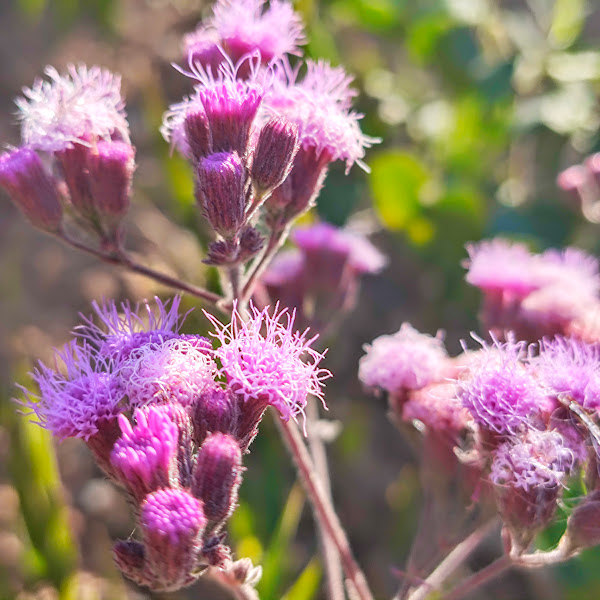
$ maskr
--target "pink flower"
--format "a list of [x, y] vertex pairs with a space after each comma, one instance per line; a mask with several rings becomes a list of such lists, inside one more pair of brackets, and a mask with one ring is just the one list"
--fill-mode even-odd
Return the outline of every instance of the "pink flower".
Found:
[[[310, 347], [317, 337], [307, 339], [307, 331], [300, 333], [293, 330], [294, 314], [276, 306], [273, 315], [268, 314], [268, 307], [261, 311], [253, 306], [245, 315], [241, 315], [235, 310], [230, 324], [224, 325], [211, 315], [205, 313], [217, 330], [213, 335], [221, 345], [213, 353], [220, 363], [222, 372], [226, 377], [229, 388], [248, 402], [260, 402], [265, 408], [270, 405], [278, 409], [284, 421], [303, 413], [309, 393], [323, 401], [322, 381], [330, 376], [330, 372], [317, 366], [324, 355]], [[304, 356], [309, 362], [303, 361]]]
[[37, 79], [31, 88], [23, 88], [23, 97], [16, 98], [16, 103], [20, 111], [19, 118], [21, 122], [23, 143], [35, 149], [52, 152], [72, 147], [73, 143], [89, 143], [91, 138], [118, 139], [129, 141], [129, 131], [120, 90], [120, 76], [96, 66], [89, 68], [84, 65], [69, 65], [66, 74], [61, 75], [54, 67], [46, 66], [45, 73], [50, 80]]

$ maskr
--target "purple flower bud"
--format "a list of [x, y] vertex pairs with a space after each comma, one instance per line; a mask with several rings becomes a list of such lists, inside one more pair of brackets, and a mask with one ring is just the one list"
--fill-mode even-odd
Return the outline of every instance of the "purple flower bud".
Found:
[[312, 147], [302, 147], [296, 154], [290, 173], [281, 185], [275, 189], [266, 204], [272, 214], [279, 215], [280, 222], [275, 226], [282, 227], [291, 220], [310, 209], [313, 205], [322, 187], [331, 158], [326, 150], [319, 153]]
[[225, 535], [223, 534], [213, 536], [206, 541], [201, 551], [203, 561], [212, 566], [222, 568], [231, 562], [232, 551], [227, 545], [222, 543]]
[[241, 457], [241, 450], [237, 441], [234, 437], [223, 433], [214, 433], [207, 437], [198, 451], [193, 476], [191, 489], [194, 496], [202, 500], [206, 517], [215, 527], [225, 521], [233, 512], [236, 505], [238, 490], [241, 483], [242, 464]]
[[13, 202], [23, 213], [32, 225], [46, 231], [57, 231], [62, 219], [62, 211], [55, 182], [45, 171], [39, 156], [31, 149], [24, 147], [0, 156], [0, 184], [9, 194]]
[[96, 211], [101, 218], [106, 218], [110, 221], [117, 220], [125, 214], [129, 208], [131, 185], [134, 168], [134, 159], [135, 151], [132, 145], [122, 142], [109, 142], [100, 140], [97, 144], [95, 150], [89, 153], [87, 166], [89, 171], [89, 187]]
[[212, 153], [212, 143], [211, 134], [206, 115], [203, 110], [197, 109], [188, 113], [185, 117], [184, 121], [185, 139], [190, 152], [195, 162], [199, 162], [202, 158]]
[[185, 57], [190, 65], [200, 66], [206, 70], [216, 73], [220, 64], [225, 60], [225, 55], [219, 44], [221, 38], [214, 29], [201, 24], [194, 32], [185, 35], [183, 40], [184, 52]]
[[216, 388], [207, 391], [199, 397], [192, 409], [193, 429], [194, 442], [200, 447], [208, 435], [212, 433], [229, 433], [235, 430], [237, 419], [237, 409], [229, 393], [220, 388]]
[[600, 491], [595, 491], [583, 500], [574, 510], [567, 522], [567, 529], [566, 533], [571, 544], [574, 550], [595, 546], [600, 544]]
[[135, 414], [136, 424], [133, 428], [125, 416], [119, 414], [119, 420], [122, 436], [115, 444], [111, 454], [111, 462], [120, 480], [139, 503], [149, 493], [167, 485], [175, 474], [173, 464], [177, 449], [178, 433], [177, 428], [163, 406], [152, 406], [144, 409], [136, 409]]
[[238, 264], [239, 260], [239, 245], [237, 240], [227, 239], [225, 240], [218, 240], [211, 243], [209, 245], [206, 257], [202, 262], [208, 265], [219, 266], [229, 266]]
[[223, 237], [229, 237], [238, 232], [244, 222], [245, 212], [245, 170], [239, 155], [235, 152], [223, 152], [214, 154], [200, 160], [197, 171], [198, 179], [198, 189], [197, 198], [211, 226]]
[[254, 153], [251, 174], [253, 182], [259, 194], [264, 194], [279, 186], [289, 174], [295, 157], [299, 149], [298, 127], [282, 118], [274, 118], [267, 122], [260, 132]]
[[157, 490], [148, 495], [141, 506], [140, 523], [146, 548], [147, 561], [156, 581], [155, 589], [170, 590], [177, 589], [192, 582], [194, 578], [193, 572], [201, 545], [201, 537], [206, 525], [206, 519], [201, 502], [183, 489], [169, 489]]
[[116, 565], [123, 574], [138, 585], [151, 587], [153, 583], [150, 573], [146, 569], [145, 549], [142, 543], [132, 540], [118, 540], [113, 547], [113, 554]]
[[500, 445], [495, 452], [490, 473], [490, 479], [494, 485], [499, 512], [510, 531], [514, 543], [521, 549], [525, 549], [538, 531], [547, 526], [553, 517], [561, 490], [561, 483], [574, 464], [573, 452], [563, 444], [562, 436], [556, 432], [543, 432], [531, 429], [525, 438], [519, 439], [512, 439]]
[[95, 218], [95, 209], [90, 189], [90, 179], [88, 167], [89, 157], [92, 151], [90, 147], [81, 143], [75, 143], [55, 153], [60, 165], [66, 186], [68, 190], [70, 203], [79, 214], [89, 219]]
[[239, 81], [231, 77], [199, 90], [198, 95], [206, 114], [211, 134], [213, 152], [236, 152], [241, 156], [245, 156], [247, 149], [251, 127], [263, 98], [264, 92], [261, 86], [255, 83]]

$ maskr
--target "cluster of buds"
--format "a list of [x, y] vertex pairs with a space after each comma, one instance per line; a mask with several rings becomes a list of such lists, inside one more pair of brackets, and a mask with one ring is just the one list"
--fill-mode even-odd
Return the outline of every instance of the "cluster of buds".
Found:
[[291, 237], [296, 247], [282, 251], [276, 256], [262, 276], [260, 289], [255, 295], [256, 300], [264, 296], [263, 303], [268, 304], [275, 298], [282, 304], [295, 309], [298, 322], [309, 324], [312, 329], [322, 330], [337, 317], [343, 316], [354, 308], [361, 277], [366, 274], [376, 274], [386, 265], [386, 259], [365, 236], [325, 223], [319, 223], [309, 226], [294, 228]]
[[557, 178], [557, 184], [564, 194], [568, 202], [575, 208], [580, 211], [587, 220], [593, 223], [600, 223], [600, 152], [590, 156], [581, 164], [574, 165], [561, 172]]
[[182, 333], [177, 298], [170, 306], [159, 302], [156, 313], [145, 304], [145, 316], [127, 304], [94, 305], [96, 318], [87, 318], [65, 350], [57, 352], [54, 368], [41, 364], [32, 375], [40, 390], [38, 398], [27, 391], [24, 403], [36, 417], [38, 423], [59, 438], [83, 437], [105, 474], [126, 491], [135, 512], [141, 539], [116, 542], [114, 552], [117, 565], [129, 579], [155, 590], [174, 590], [190, 584], [209, 566], [231, 573], [243, 572], [254, 579], [253, 570], [238, 569], [225, 542], [224, 526], [235, 508], [243, 469], [242, 460], [256, 434], [266, 408], [273, 405], [285, 420], [302, 416], [309, 394], [322, 398], [322, 381], [330, 374], [317, 366], [322, 356], [310, 347], [313, 340], [293, 330], [293, 317], [276, 309], [274, 315], [256, 309], [244, 316], [234, 313], [234, 320], [226, 327], [209, 314], [219, 346], [215, 350], [206, 338]]
[[290, 223], [314, 204], [330, 163], [336, 160], [345, 160], [348, 169], [355, 162], [361, 162], [365, 149], [375, 141], [361, 133], [358, 122], [361, 116], [351, 111], [351, 101], [355, 93], [349, 86], [351, 80], [342, 69], [320, 62], [306, 61], [306, 74], [300, 81], [301, 64], [291, 68], [288, 54], [300, 55], [299, 46], [304, 40], [300, 18], [287, 2], [272, 2], [265, 11], [264, 0], [221, 0], [214, 6], [213, 15], [193, 33], [184, 39], [189, 71], [184, 71], [195, 83], [193, 93], [165, 113], [162, 135], [190, 161], [196, 176], [196, 199], [211, 227], [219, 236], [209, 249], [207, 263], [228, 266], [242, 264], [258, 253], [263, 242], [258, 231], [266, 228], [273, 237], [285, 236]]
[[564, 335], [577, 336], [589, 342], [599, 341], [600, 323], [598, 316], [600, 312], [600, 278], [597, 259], [576, 248], [568, 248], [563, 251], [548, 250], [539, 255], [533, 254], [522, 244], [497, 239], [468, 245], [469, 259], [466, 263], [468, 270], [466, 281], [484, 292], [483, 307], [480, 316], [484, 329], [492, 331], [500, 340], [508, 330], [514, 333], [517, 339], [534, 342], [545, 336]]
[[65, 230], [75, 226], [79, 232], [92, 237], [104, 251], [119, 248], [121, 240], [121, 221], [129, 206], [135, 151], [129, 140], [128, 124], [125, 117], [119, 77], [97, 67], [70, 66], [66, 74], [61, 75], [50, 66], [45, 70], [49, 80], [39, 79], [16, 100], [21, 122], [22, 146], [0, 156], [0, 184], [9, 194], [15, 204], [35, 227], [56, 235], [65, 235]]
[[487, 485], [477, 491], [477, 499], [482, 500], [492, 495], [505, 525], [507, 551], [517, 560], [525, 553], [536, 535], [553, 521], [564, 488], [579, 476], [585, 476], [588, 492], [570, 517], [562, 546], [570, 555], [598, 542], [597, 532], [587, 530], [582, 515], [597, 511], [596, 495], [599, 488], [600, 457], [596, 449], [600, 431], [600, 348], [573, 337], [555, 336], [533, 344], [517, 342], [510, 335], [508, 341], [489, 344], [477, 338], [482, 348], [450, 358], [439, 338], [420, 333], [405, 323], [397, 334], [379, 337], [368, 347], [360, 362], [359, 377], [368, 390], [388, 393], [391, 414], [396, 421], [410, 423], [420, 431], [444, 441], [462, 463], [474, 466]]

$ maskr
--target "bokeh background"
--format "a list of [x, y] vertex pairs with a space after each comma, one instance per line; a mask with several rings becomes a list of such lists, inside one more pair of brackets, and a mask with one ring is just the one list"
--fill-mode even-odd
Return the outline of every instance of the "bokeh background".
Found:
[[[535, 249], [573, 244], [598, 253], [598, 226], [588, 223], [559, 193], [554, 182], [559, 171], [600, 148], [600, 7], [597, 0], [301, 0], [295, 4], [307, 22], [308, 55], [328, 59], [355, 74], [364, 131], [384, 140], [368, 154], [370, 176], [355, 167], [347, 178], [341, 168], [332, 170], [317, 207], [321, 217], [339, 225], [349, 221], [373, 233], [373, 240], [391, 259], [383, 274], [365, 281], [356, 311], [328, 341], [327, 365], [335, 375], [328, 386], [329, 417], [345, 425], [330, 450], [334, 496], [359, 558], [379, 598], [390, 597], [398, 584], [416, 526], [421, 497], [415, 457], [386, 416], [385, 402], [363, 395], [355, 375], [362, 345], [408, 321], [426, 332], [444, 328], [449, 349], [459, 351], [459, 340], [477, 328], [478, 294], [464, 283], [465, 242], [499, 234], [527, 241]], [[0, 598], [36, 599], [227, 598], [209, 580], [173, 595], [152, 595], [125, 584], [111, 562], [111, 539], [129, 537], [133, 528], [125, 500], [97, 471], [83, 444], [70, 440], [55, 448], [46, 433], [16, 414], [14, 381], [24, 382], [34, 359], [48, 359], [53, 346], [62, 344], [91, 300], [106, 297], [137, 299], [170, 292], [142, 278], [119, 272], [73, 252], [28, 226], [4, 194], [0, 205]], [[4, 145], [19, 143], [12, 99], [50, 63], [61, 70], [68, 62], [99, 64], [121, 73], [138, 163], [134, 206], [128, 218], [128, 243], [147, 263], [191, 280], [215, 285], [214, 274], [201, 265], [206, 238], [194, 207], [191, 176], [186, 162], [170, 153], [157, 131], [163, 110], [189, 90], [187, 81], [169, 65], [180, 58], [180, 40], [211, 7], [197, 0], [1, 0], [0, 5], [0, 139]], [[250, 456], [239, 508], [231, 521], [230, 538], [238, 556], [250, 556], [265, 569], [259, 589], [264, 600], [307, 600], [321, 598], [321, 573], [311, 518], [272, 423], [267, 418]], [[484, 599], [581, 600], [600, 598], [600, 552], [591, 550], [562, 567], [529, 573], [512, 573], [473, 596]], [[491, 540], [474, 558], [474, 567], [489, 561], [500, 548]], [[185, 325], [189, 331], [201, 331], [207, 326], [198, 310]]]

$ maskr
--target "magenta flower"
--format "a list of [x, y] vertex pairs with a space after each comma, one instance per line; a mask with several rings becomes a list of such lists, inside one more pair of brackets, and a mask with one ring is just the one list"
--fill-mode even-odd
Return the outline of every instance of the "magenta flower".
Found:
[[88, 143], [93, 138], [129, 140], [129, 132], [124, 110], [124, 103], [120, 91], [120, 77], [106, 70], [96, 66], [89, 68], [84, 65], [69, 65], [66, 74], [62, 75], [50, 65], [44, 70], [50, 81], [37, 79], [32, 87], [23, 89], [23, 97], [17, 98], [16, 103], [20, 111], [19, 118], [21, 122], [23, 143], [39, 150], [53, 152], [72, 147], [73, 143]]
[[482, 351], [474, 354], [465, 372], [457, 381], [457, 396], [470, 412], [477, 423], [484, 428], [502, 435], [514, 434], [526, 427], [532, 414], [538, 414], [543, 410], [548, 409], [548, 400], [544, 390], [524, 363], [527, 352], [526, 343], [510, 341], [502, 344], [496, 341], [490, 347], [482, 341]]
[[[156, 310], [152, 309], [147, 301], [143, 303], [143, 311], [139, 305], [133, 306], [127, 301], [118, 305], [113, 301], [108, 301], [101, 305], [95, 302], [92, 303], [98, 325], [94, 321], [94, 316], [88, 317], [81, 315], [84, 324], [74, 330], [76, 334], [98, 349], [98, 355], [109, 357], [114, 360], [125, 360], [135, 350], [148, 343], [159, 343], [177, 337], [185, 316], [179, 316], [180, 296], [176, 296], [171, 301], [163, 302], [155, 296]], [[202, 338], [198, 338], [198, 343], [202, 344]]]
[[111, 372], [112, 365], [92, 357], [91, 348], [87, 345], [79, 346], [73, 341], [61, 351], [56, 351], [54, 369], [40, 363], [31, 375], [41, 391], [38, 398], [23, 388], [27, 400], [23, 404], [35, 415], [37, 424], [51, 431], [53, 435], [61, 439], [69, 437], [80, 437], [87, 440], [98, 432], [102, 424], [115, 419], [122, 409], [122, 395], [115, 379]]
[[215, 386], [214, 378], [217, 371], [216, 366], [205, 347], [181, 337], [177, 337], [159, 342], [146, 344], [130, 355], [129, 359], [122, 362], [118, 374], [118, 380], [131, 406], [137, 407], [156, 402], [177, 403], [184, 407], [191, 406], [201, 394]]
[[558, 336], [551, 340], [545, 339], [540, 342], [540, 353], [530, 361], [531, 367], [542, 385], [551, 396], [566, 395], [584, 407], [599, 410], [600, 406], [600, 348], [596, 345], [591, 345], [575, 339]]
[[265, 110], [269, 115], [284, 117], [291, 123], [297, 126], [302, 147], [305, 151], [309, 149], [328, 162], [343, 160], [348, 171], [355, 162], [364, 169], [368, 170], [362, 159], [366, 156], [364, 150], [380, 140], [361, 133], [359, 121], [363, 116], [350, 110], [351, 100], [356, 93], [349, 86], [351, 79], [341, 67], [331, 67], [328, 63], [307, 61], [307, 71], [304, 79], [298, 82], [298, 69], [292, 69], [288, 63], [284, 63], [279, 71], [272, 87], [265, 97]]
[[265, 0], [218, 0], [213, 9], [213, 16], [200, 26], [197, 31], [187, 36], [185, 40], [187, 55], [197, 53], [202, 41], [207, 55], [211, 41], [222, 44], [229, 55], [235, 62], [247, 54], [259, 51], [262, 62], [267, 63], [274, 58], [282, 58], [286, 53], [300, 55], [299, 46], [305, 43], [301, 17], [294, 11], [291, 3], [279, 0], [272, 0], [267, 8]]
[[466, 278], [467, 282], [487, 292], [501, 291], [510, 293], [517, 297], [524, 297], [532, 291], [539, 288], [541, 284], [538, 273], [534, 269], [532, 255], [524, 244], [511, 243], [505, 240], [499, 238], [489, 241], [484, 241], [477, 244], [467, 244], [467, 250], [470, 258], [464, 263], [468, 270]]
[[516, 440], [511, 439], [501, 444], [495, 451], [490, 473], [490, 480], [497, 485], [507, 485], [527, 491], [542, 487], [554, 487], [560, 484], [565, 477], [571, 470], [574, 464], [574, 454], [565, 444], [561, 434], [555, 431], [546, 431], [530, 430], [524, 438]]
[[[301, 333], [293, 330], [294, 314], [276, 306], [273, 315], [269, 314], [268, 307], [261, 311], [252, 306], [246, 315], [246, 319], [235, 310], [230, 324], [224, 325], [211, 315], [204, 312], [215, 327], [214, 337], [218, 339], [220, 345], [214, 352], [231, 391], [243, 397], [246, 402], [258, 402], [265, 407], [272, 406], [278, 410], [285, 421], [303, 414], [309, 393], [323, 401], [322, 381], [331, 375], [328, 371], [317, 366], [324, 356], [311, 347], [317, 336], [307, 339], [307, 331]], [[309, 362], [302, 361], [305, 356]]]
[[145, 495], [169, 484], [174, 459], [177, 453], [178, 430], [168, 413], [168, 407], [160, 406], [153, 406], [135, 410], [134, 415], [136, 423], [133, 427], [123, 414], [118, 417], [122, 435], [116, 442], [111, 452], [110, 459], [116, 475], [137, 500], [141, 501]]
[[364, 346], [366, 354], [359, 361], [359, 378], [364, 385], [370, 388], [382, 389], [390, 393], [396, 394], [406, 390], [416, 390], [443, 379], [447, 354], [442, 341], [439, 337], [434, 337], [419, 332], [407, 323], [403, 323], [399, 331], [392, 335], [384, 335], [377, 338], [369, 345]]

